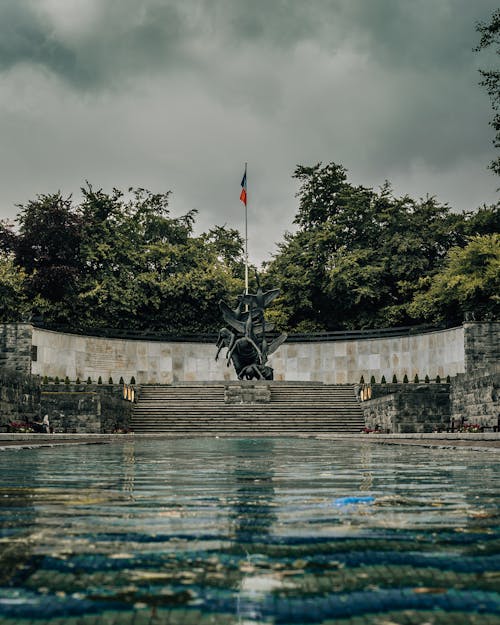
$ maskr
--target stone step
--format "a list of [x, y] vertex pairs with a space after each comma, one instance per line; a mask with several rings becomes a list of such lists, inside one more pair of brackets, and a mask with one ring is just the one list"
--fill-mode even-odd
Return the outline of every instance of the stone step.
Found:
[[[136, 432], [189, 434], [205, 432], [211, 435], [218, 433], [239, 434], [254, 434], [270, 433], [274, 435], [326, 432], [358, 432], [365, 427], [361, 409], [355, 397], [353, 385], [324, 385], [320, 383], [281, 383], [268, 382], [255, 384], [245, 383], [190, 384], [186, 383], [175, 386], [142, 386], [138, 395], [138, 403], [134, 406], [131, 428]], [[238, 399], [250, 396], [254, 389], [268, 389], [269, 402], [255, 403], [238, 403]], [[236, 395], [236, 403], [225, 403], [226, 388], [230, 397]], [[263, 392], [257, 390], [257, 399]]]

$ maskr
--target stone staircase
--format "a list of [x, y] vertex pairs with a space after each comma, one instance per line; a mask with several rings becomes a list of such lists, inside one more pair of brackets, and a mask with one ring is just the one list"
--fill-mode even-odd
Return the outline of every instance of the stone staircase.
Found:
[[321, 383], [291, 382], [239, 383], [243, 393], [252, 396], [252, 389], [260, 387], [257, 393], [266, 393], [270, 401], [251, 403], [227, 403], [228, 390], [234, 393], [234, 385], [221, 383], [181, 383], [161, 386], [147, 385], [141, 386], [138, 403], [134, 406], [131, 428], [136, 434], [165, 433], [180, 435], [234, 435], [269, 436], [328, 433], [359, 433], [364, 427], [364, 419], [352, 385], [326, 385]]

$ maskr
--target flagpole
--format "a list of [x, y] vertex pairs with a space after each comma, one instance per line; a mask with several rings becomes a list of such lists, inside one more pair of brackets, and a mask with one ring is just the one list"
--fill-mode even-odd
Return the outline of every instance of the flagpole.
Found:
[[[249, 282], [248, 261], [248, 223], [247, 214], [248, 194], [248, 190], [247, 192], [245, 204], [245, 293], [248, 294], [249, 290]], [[247, 183], [247, 189], [248, 189], [247, 166], [247, 162], [245, 162], [245, 176]]]

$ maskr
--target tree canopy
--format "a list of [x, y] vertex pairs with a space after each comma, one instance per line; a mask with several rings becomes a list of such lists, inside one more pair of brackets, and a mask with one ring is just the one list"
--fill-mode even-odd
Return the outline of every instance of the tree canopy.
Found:
[[[498, 285], [499, 206], [484, 206], [475, 211], [458, 214], [432, 197], [415, 199], [408, 196], [396, 197], [388, 181], [377, 190], [349, 182], [347, 170], [338, 163], [298, 165], [293, 176], [299, 181], [296, 231], [285, 235], [272, 259], [263, 266], [261, 277], [267, 288], [280, 287], [281, 293], [267, 315], [281, 331], [302, 332], [385, 327], [430, 322], [460, 323], [465, 313], [475, 310], [478, 315], [499, 316]], [[221, 323], [218, 300], [234, 301], [243, 290], [243, 240], [237, 230], [218, 225], [199, 235], [194, 235], [195, 210], [176, 218], [170, 214], [169, 193], [155, 194], [142, 188], [108, 193], [87, 184], [78, 203], [60, 193], [42, 195], [20, 207], [16, 226], [0, 222], [0, 321], [14, 321], [29, 318], [76, 329], [111, 328], [175, 335], [217, 331]]]

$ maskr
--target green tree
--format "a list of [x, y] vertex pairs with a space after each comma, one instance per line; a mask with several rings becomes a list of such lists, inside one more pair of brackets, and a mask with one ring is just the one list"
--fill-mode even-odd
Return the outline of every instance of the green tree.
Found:
[[[496, 148], [500, 148], [500, 72], [498, 68], [493, 68], [481, 70], [482, 79], [480, 83], [486, 90], [490, 98], [494, 114], [493, 118], [490, 123], [495, 132], [495, 137], [493, 143]], [[479, 44], [476, 49], [478, 51], [486, 49], [493, 45], [497, 62], [500, 51], [500, 9], [496, 9], [493, 13], [488, 23], [482, 22], [477, 24], [477, 30], [481, 36]], [[500, 175], [500, 157], [498, 157], [491, 162], [490, 167], [497, 175]]]
[[14, 263], [13, 256], [0, 252], [0, 322], [16, 322], [26, 318], [29, 314], [30, 309], [27, 297], [25, 291], [25, 285], [26, 275], [24, 270], [17, 268]]
[[82, 254], [86, 268], [84, 286], [80, 294], [82, 314], [88, 314], [87, 325], [106, 325], [110, 327], [138, 328], [152, 331], [179, 334], [192, 332], [215, 331], [219, 322], [218, 300], [240, 287], [234, 275], [242, 258], [242, 241], [237, 232], [219, 226], [196, 238], [193, 233], [195, 210], [180, 217], [171, 217], [168, 205], [170, 194], [155, 194], [143, 189], [129, 190], [130, 198], [126, 199], [121, 191], [115, 189], [111, 194], [95, 191], [89, 186], [84, 192], [82, 208], [84, 227]]
[[423, 278], [420, 283], [421, 292], [416, 294], [410, 307], [415, 314], [433, 322], [446, 320], [461, 323], [466, 313], [473, 313], [477, 319], [492, 317], [497, 319], [500, 315], [500, 233], [473, 236], [465, 247], [454, 247], [449, 250], [444, 267], [435, 276]]
[[18, 232], [12, 227], [3, 222], [0, 234], [3, 249], [13, 254], [14, 264], [25, 272], [25, 293], [31, 302], [31, 308], [34, 315], [46, 315], [49, 320], [65, 323], [72, 318], [74, 311], [72, 305], [75, 299], [80, 264], [81, 219], [73, 207], [71, 197], [65, 198], [59, 192], [51, 195], [40, 195], [34, 200], [25, 205], [19, 205], [20, 211], [17, 218]]
[[[310, 167], [297, 166], [294, 176], [300, 180], [298, 195], [299, 204], [295, 222], [299, 229], [293, 234], [287, 233], [276, 254], [267, 267], [267, 282], [281, 285], [282, 292], [273, 315], [282, 327], [297, 331], [328, 330], [379, 327], [419, 322], [408, 308], [422, 276], [431, 275], [438, 269], [450, 247], [465, 242], [469, 215], [457, 215], [431, 197], [417, 201], [407, 196], [395, 198], [389, 183], [385, 182], [378, 192], [363, 186], [354, 186], [348, 182], [346, 169], [332, 162], [324, 166], [320, 163]], [[489, 226], [493, 218], [485, 209], [484, 222]]]

